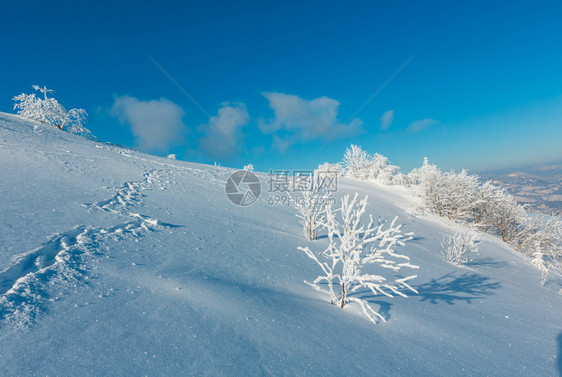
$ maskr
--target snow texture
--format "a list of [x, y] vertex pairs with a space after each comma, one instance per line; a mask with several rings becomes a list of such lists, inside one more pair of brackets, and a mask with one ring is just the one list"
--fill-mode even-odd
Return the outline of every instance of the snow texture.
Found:
[[133, 375], [326, 376], [558, 376], [561, 370], [562, 322], [562, 298], [558, 281], [550, 279], [541, 287], [541, 273], [529, 259], [492, 235], [481, 234], [478, 253], [461, 268], [450, 264], [441, 255], [441, 241], [464, 227], [434, 215], [417, 213], [419, 203], [409, 188], [340, 177], [335, 198], [350, 194], [369, 195], [366, 213], [391, 220], [397, 215], [404, 231], [415, 235], [401, 249], [419, 269], [408, 298], [377, 296], [366, 290], [360, 296], [387, 321], [375, 326], [366, 319], [359, 304], [351, 301], [342, 309], [330, 304], [323, 293], [311, 289], [304, 282], [318, 277], [318, 268], [297, 246], [323, 251], [330, 244], [326, 234], [320, 233], [316, 241], [305, 239], [294, 208], [268, 205], [267, 174], [256, 173], [263, 185], [262, 196], [250, 207], [233, 206], [224, 193], [224, 184], [233, 170], [152, 156], [107, 143], [88, 140], [18, 116], [0, 113], [0, 214], [0, 375], [5, 376], [129, 376]]

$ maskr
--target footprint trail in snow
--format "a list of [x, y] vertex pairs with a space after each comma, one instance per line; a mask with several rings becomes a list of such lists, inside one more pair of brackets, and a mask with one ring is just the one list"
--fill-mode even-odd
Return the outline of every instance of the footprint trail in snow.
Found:
[[68, 289], [79, 285], [86, 273], [88, 258], [99, 254], [100, 244], [109, 239], [118, 240], [128, 237], [138, 238], [150, 232], [176, 226], [136, 213], [127, 212], [142, 201], [142, 191], [149, 189], [158, 179], [162, 172], [155, 170], [144, 172], [142, 180], [125, 182], [111, 198], [96, 203], [84, 205], [91, 210], [100, 210], [125, 216], [127, 221], [109, 227], [103, 228], [80, 225], [64, 233], [52, 235], [48, 241], [38, 248], [21, 253], [12, 259], [10, 266], [0, 271], [0, 322], [10, 323], [19, 327], [24, 327], [32, 323], [46, 308], [47, 303], [55, 300], [49, 298], [49, 288]]

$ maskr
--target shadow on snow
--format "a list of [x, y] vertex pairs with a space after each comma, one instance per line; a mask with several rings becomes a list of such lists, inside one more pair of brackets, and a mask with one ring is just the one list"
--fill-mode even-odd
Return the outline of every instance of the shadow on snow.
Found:
[[462, 301], [468, 303], [476, 299], [480, 299], [493, 294], [495, 290], [501, 288], [501, 283], [493, 281], [484, 275], [465, 273], [459, 276], [455, 276], [452, 272], [441, 277], [415, 287], [419, 294], [421, 301], [428, 301], [433, 304], [437, 304], [443, 302], [452, 305], [456, 302]]

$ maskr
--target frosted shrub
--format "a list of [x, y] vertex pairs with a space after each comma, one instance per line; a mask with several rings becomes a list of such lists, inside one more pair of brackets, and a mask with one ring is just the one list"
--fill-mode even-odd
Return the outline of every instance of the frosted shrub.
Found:
[[[388, 179], [389, 184], [395, 185], [404, 186], [407, 184], [406, 176], [402, 173], [400, 172], [398, 167], [398, 171], [396, 173], [392, 173]], [[385, 183], [386, 179], [384, 175], [383, 174], [380, 178], [381, 182]]]
[[377, 153], [370, 157], [370, 161], [368, 165], [366, 174], [368, 179], [377, 180], [384, 184], [390, 185], [393, 184], [398, 184], [396, 177], [401, 175], [399, 167], [392, 165], [388, 164], [388, 158]]
[[32, 85], [33, 89], [39, 91], [43, 94], [44, 98], [42, 99], [38, 97], [34, 93], [30, 94], [25, 94], [23, 93], [13, 98], [16, 103], [14, 105], [14, 110], [18, 110], [18, 114], [25, 118], [52, 125], [60, 124], [60, 115], [62, 111], [61, 105], [57, 101], [52, 98], [48, 98], [47, 94], [55, 91], [44, 87], [42, 88], [36, 85]]
[[318, 175], [301, 178], [310, 180], [304, 189], [300, 190], [301, 195], [293, 198], [295, 207], [298, 211], [297, 215], [303, 228], [304, 236], [309, 240], [317, 240], [319, 230], [324, 226], [323, 223], [325, 219], [325, 210], [326, 206], [331, 199], [331, 192], [324, 190], [318, 179]]
[[480, 229], [486, 232], [493, 228], [494, 210], [495, 205], [503, 193], [495, 186], [490, 181], [486, 181], [478, 187], [475, 199], [474, 200], [471, 218], [474, 224]]
[[376, 180], [384, 184], [404, 184], [404, 177], [398, 166], [390, 165], [387, 158], [377, 153], [371, 156], [359, 146], [353, 144], [345, 151], [343, 162], [343, 167], [346, 175], [354, 178]]
[[440, 216], [444, 216], [444, 207], [445, 203], [443, 198], [444, 192], [442, 187], [444, 182], [442, 178], [443, 174], [435, 165], [430, 164], [427, 158], [425, 158], [422, 167], [414, 170], [408, 174], [409, 181], [416, 185], [413, 192], [417, 196], [421, 197], [422, 201], [421, 206], [423, 210], [428, 210], [431, 212], [436, 213]]
[[344, 170], [341, 164], [339, 163], [333, 164], [329, 163], [325, 162], [327, 163], [320, 164], [317, 169], [316, 168], [315, 174], [320, 173], [332, 173], [336, 175], [337, 176], [339, 176], [343, 174]]
[[562, 276], [562, 220], [558, 217], [543, 217], [536, 216], [529, 217], [521, 224], [519, 229], [514, 237], [514, 246], [529, 255], [533, 257], [532, 262], [541, 272], [542, 278], [541, 283], [544, 285], [550, 271]]
[[87, 112], [83, 109], [72, 109], [68, 111], [54, 98], [50, 98], [46, 95], [54, 91], [45, 87], [42, 88], [37, 85], [33, 85], [32, 88], [42, 93], [44, 98], [37, 97], [34, 93], [30, 94], [21, 94], [12, 98], [15, 101], [14, 108], [20, 116], [43, 123], [55, 126], [70, 133], [90, 138], [94, 138], [91, 132], [84, 126], [87, 120]]
[[422, 167], [411, 172], [408, 176], [409, 181], [417, 184], [413, 193], [422, 199], [422, 209], [428, 210], [441, 216], [453, 220], [466, 223], [471, 223], [483, 230], [496, 232], [506, 242], [511, 243], [520, 225], [526, 217], [525, 209], [516, 202], [515, 198], [502, 189], [493, 185], [489, 182], [481, 184], [476, 175], [469, 175], [464, 169], [459, 173], [452, 171], [445, 173], [441, 172], [435, 165], [431, 165], [426, 158]]
[[364, 179], [368, 177], [368, 173], [369, 167], [371, 163], [371, 159], [367, 152], [363, 151], [361, 147], [353, 144], [345, 151], [343, 162], [343, 166], [345, 170], [347, 175], [354, 178]]
[[513, 243], [520, 224], [524, 222], [527, 215], [522, 206], [518, 204], [515, 198], [502, 189], [498, 189], [496, 199], [491, 203], [493, 211], [491, 219], [493, 228], [496, 232], [501, 237], [504, 242]]
[[[396, 217], [387, 227], [384, 222], [375, 225], [371, 215], [367, 224], [361, 224], [362, 218], [366, 211], [367, 197], [359, 201], [357, 192], [352, 200], [347, 194], [341, 201], [341, 206], [335, 210], [331, 202], [326, 206], [325, 215], [325, 225], [328, 231], [329, 245], [326, 249], [320, 252], [311, 251], [309, 247], [298, 247], [310, 258], [319, 265], [324, 273], [315, 279], [313, 283], [307, 283], [316, 289], [329, 295], [331, 303], [341, 308], [345, 307], [346, 303], [353, 302], [358, 303], [363, 312], [371, 322], [376, 323], [377, 319], [386, 321], [371, 305], [368, 300], [355, 296], [354, 293], [363, 290], [368, 290], [376, 295], [380, 294], [390, 297], [396, 295], [407, 297], [400, 289], [404, 289], [417, 293], [408, 283], [415, 275], [400, 278], [396, 277], [386, 277], [381, 274], [373, 273], [377, 268], [395, 273], [404, 268], [417, 269], [419, 266], [412, 265], [408, 256], [396, 253], [395, 249], [399, 246], [404, 246], [405, 242], [412, 239], [412, 233], [402, 234], [401, 225], [396, 225]], [[321, 283], [326, 284], [326, 288]]]
[[87, 120], [87, 112], [83, 109], [70, 109], [64, 116], [60, 124], [62, 129], [70, 133], [81, 136], [93, 139], [94, 137], [92, 133], [84, 126]]
[[533, 254], [533, 258], [531, 262], [541, 273], [541, 284], [543, 287], [548, 277], [548, 274], [549, 270], [543, 258], [544, 254], [542, 252], [538, 251], [534, 253]]
[[440, 185], [443, 191], [441, 194], [445, 201], [443, 204], [443, 215], [451, 220], [462, 221], [468, 221], [472, 215], [472, 210], [476, 197], [479, 183], [477, 175], [469, 175], [466, 170], [462, 170], [459, 174], [451, 171], [442, 175], [443, 183]]
[[443, 249], [442, 253], [447, 261], [458, 266], [462, 265], [468, 261], [467, 254], [479, 251], [478, 250], [477, 241], [477, 233], [470, 231], [465, 233], [461, 232], [457, 232], [452, 236], [449, 237], [447, 241], [443, 240], [442, 245]]

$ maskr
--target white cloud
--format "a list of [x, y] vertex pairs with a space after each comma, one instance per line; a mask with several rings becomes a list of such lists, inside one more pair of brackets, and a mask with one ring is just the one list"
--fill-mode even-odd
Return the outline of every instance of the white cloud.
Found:
[[347, 126], [338, 120], [339, 101], [326, 97], [322, 97], [311, 100], [307, 100], [297, 96], [272, 92], [262, 93], [268, 99], [270, 108], [274, 110], [274, 118], [268, 121], [262, 120], [258, 123], [260, 128], [264, 133], [275, 134], [274, 143], [279, 149], [284, 150], [292, 144], [300, 142], [307, 142], [319, 139], [328, 140], [335, 136], [340, 137], [347, 137], [360, 133], [363, 122], [359, 119], [355, 119]]
[[408, 126], [407, 130], [410, 132], [418, 132], [426, 129], [432, 126], [439, 124], [440, 122], [437, 120], [429, 118], [424, 118], [426, 119], [417, 120], [413, 122]]
[[170, 147], [181, 144], [187, 129], [182, 120], [184, 112], [179, 106], [164, 98], [157, 100], [141, 101], [134, 97], [126, 96], [116, 97], [112, 110], [112, 114], [118, 117], [120, 122], [128, 124], [135, 138], [137, 144], [141, 149], [149, 151], [167, 152]]
[[393, 122], [394, 110], [391, 110], [384, 112], [380, 119], [381, 124], [380, 127], [382, 131], [386, 131], [392, 124]]
[[242, 127], [248, 124], [250, 119], [245, 104], [241, 103], [232, 103], [224, 102], [218, 111], [216, 116], [211, 117], [208, 124], [200, 126], [198, 130], [206, 135], [199, 140], [200, 145], [210, 157], [221, 158], [225, 158], [230, 156], [236, 152], [237, 145], [241, 142], [243, 136], [241, 131]]

